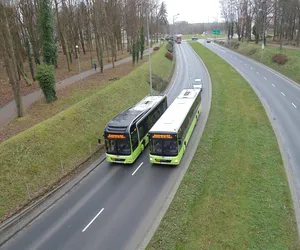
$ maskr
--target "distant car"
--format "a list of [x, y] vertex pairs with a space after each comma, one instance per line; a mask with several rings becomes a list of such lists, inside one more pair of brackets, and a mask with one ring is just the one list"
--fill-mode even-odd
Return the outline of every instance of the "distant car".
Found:
[[198, 40], [198, 37], [192, 37], [192, 40]]
[[207, 43], [211, 43], [211, 40], [209, 39], [206, 40]]
[[193, 84], [194, 89], [200, 89], [202, 92], [203, 86], [202, 79], [195, 79], [195, 82]]

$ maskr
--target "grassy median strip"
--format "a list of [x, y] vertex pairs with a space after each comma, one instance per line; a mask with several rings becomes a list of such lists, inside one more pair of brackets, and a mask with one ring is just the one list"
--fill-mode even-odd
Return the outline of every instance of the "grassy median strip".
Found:
[[273, 249], [300, 249], [297, 233], [295, 218], [289, 189], [281, 156], [275, 135], [262, 105], [249, 85], [232, 67], [216, 55], [198, 43], [191, 43], [192, 47], [201, 57], [209, 70], [212, 82], [213, 93], [210, 114], [202, 137], [192, 162], [169, 208], [147, 249], [198, 249]]
[[[124, 77], [104, 87], [93, 95], [51, 118], [7, 140], [0, 144], [0, 219], [12, 212], [27, 201], [26, 185], [27, 185], [32, 198], [39, 192], [48, 187], [62, 176], [61, 160], [65, 172], [69, 171], [75, 165], [89, 156], [90, 152], [90, 144], [92, 149], [96, 148], [97, 138], [103, 134], [104, 127], [110, 119], [111, 119], [121, 111], [136, 103], [149, 93], [148, 76], [148, 63], [143, 65]], [[166, 77], [173, 63], [164, 57], [166, 51], [164, 47], [152, 55], [152, 69], [159, 75]]]

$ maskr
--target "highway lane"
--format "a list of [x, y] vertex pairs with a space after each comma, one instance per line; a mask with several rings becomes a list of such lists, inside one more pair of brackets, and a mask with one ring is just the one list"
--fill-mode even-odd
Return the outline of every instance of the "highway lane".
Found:
[[105, 161], [100, 165], [65, 197], [54, 205], [3, 246], [4, 249], [112, 249], [137, 249], [147, 239], [162, 213], [166, 201], [170, 199], [174, 190], [174, 185], [178, 185], [190, 161], [198, 143], [208, 115], [210, 104], [210, 89], [209, 78], [201, 62], [188, 44], [176, 45], [176, 55], [177, 61], [173, 85], [168, 89], [169, 104], [177, 96], [182, 89], [191, 86], [195, 78], [202, 78], [204, 82], [204, 91], [202, 92], [203, 110], [193, 136], [188, 146], [188, 150], [180, 166], [175, 167], [157, 166], [149, 164], [147, 149], [132, 166], [110, 164]]
[[256, 91], [271, 112], [272, 116], [271, 119], [276, 129], [277, 135], [281, 141], [287, 156], [285, 160], [287, 164], [286, 170], [290, 185], [295, 207], [296, 218], [298, 223], [298, 229], [299, 231], [300, 219], [300, 135], [300, 87], [287, 78], [286, 78], [267, 67], [249, 58], [214, 43], [210, 44], [199, 41], [229, 63], [243, 75], [244, 77]]

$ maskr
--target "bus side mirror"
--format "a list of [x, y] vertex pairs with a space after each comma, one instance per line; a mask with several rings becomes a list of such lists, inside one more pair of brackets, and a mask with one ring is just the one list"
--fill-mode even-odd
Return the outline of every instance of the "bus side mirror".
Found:
[[184, 145], [186, 146], [186, 141], [184, 141]]
[[182, 144], [180, 139], [179, 141], [179, 145], [181, 145]]
[[98, 140], [98, 145], [101, 145], [101, 137], [99, 135]]

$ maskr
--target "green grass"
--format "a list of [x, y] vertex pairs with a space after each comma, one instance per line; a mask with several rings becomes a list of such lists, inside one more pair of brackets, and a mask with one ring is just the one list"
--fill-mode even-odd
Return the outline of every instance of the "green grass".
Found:
[[[87, 158], [89, 154], [89, 143], [91, 143], [93, 149], [95, 149], [98, 136], [103, 134], [104, 127], [110, 119], [111, 119], [121, 111], [136, 103], [149, 93], [148, 76], [148, 64], [146, 63], [121, 79], [106, 86], [96, 93], [53, 117], [7, 140], [0, 144], [0, 218], [2, 218], [27, 201], [26, 184], [28, 184], [32, 196], [33, 196], [56, 181], [62, 176], [61, 172], [60, 161], [62, 160], [66, 171], [70, 170], [73, 166]], [[152, 66], [153, 72], [165, 78], [172, 64], [169, 60], [164, 57], [166, 51], [164, 47], [152, 55]]]
[[228, 64], [216, 55], [198, 43], [191, 43], [192, 47], [203, 59], [210, 73], [213, 87], [211, 109], [205, 130], [191, 164], [169, 208], [147, 249], [185, 249], [189, 250], [212, 249], [228, 249], [232, 250], [251, 249], [273, 250], [300, 249], [297, 233], [294, 212], [284, 168], [276, 138], [264, 109], [258, 98], [244, 79]]
[[[265, 47], [263, 54], [262, 62], [261, 59], [261, 45], [252, 43], [243, 42], [239, 42], [239, 47], [236, 51], [253, 59], [257, 61], [261, 62], [266, 65], [299, 83], [300, 83], [300, 50], [284, 48], [280, 51], [279, 47], [269, 45]], [[272, 56], [278, 53], [282, 53], [287, 55], [288, 61], [283, 65], [279, 65], [276, 63], [272, 62]], [[254, 54], [248, 52], [255, 52]]]

